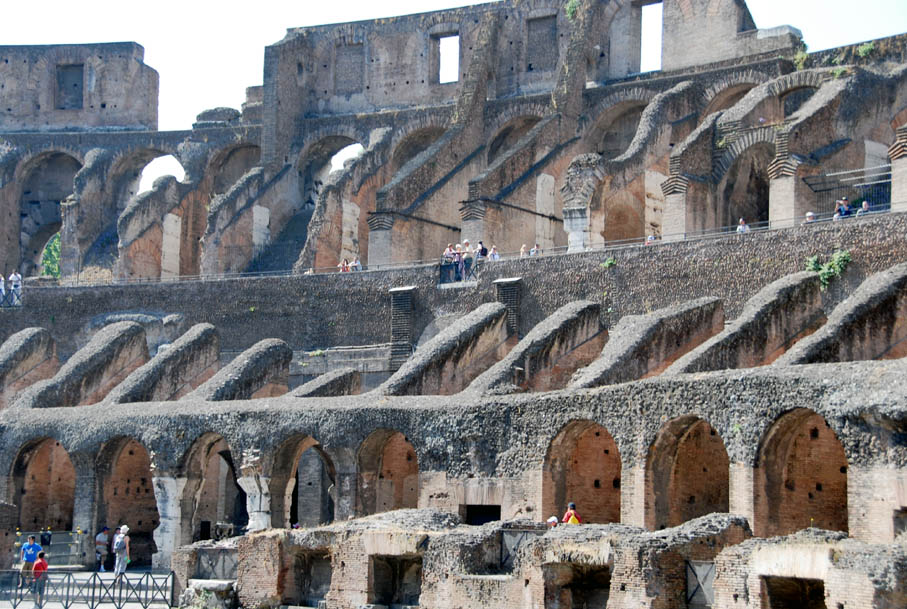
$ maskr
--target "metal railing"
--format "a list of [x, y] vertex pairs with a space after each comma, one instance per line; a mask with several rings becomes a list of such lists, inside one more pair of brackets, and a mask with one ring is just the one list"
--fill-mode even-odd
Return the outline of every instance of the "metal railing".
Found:
[[891, 204], [891, 180], [892, 172], [890, 163], [872, 167], [803, 177], [803, 182], [815, 193], [818, 212], [834, 214], [836, 200], [846, 197], [856, 209], [865, 199], [873, 210], [889, 209]]
[[111, 574], [46, 571], [39, 579], [18, 571], [0, 571], [0, 602], [9, 602], [14, 609], [24, 603], [34, 606], [68, 609], [74, 607], [93, 609], [101, 607], [113, 607], [120, 609], [131, 607], [172, 606], [174, 601], [173, 573], [141, 573], [125, 574], [117, 579]]
[[[205, 282], [272, 277], [288, 277], [297, 275], [291, 268], [279, 271], [257, 272], [236, 272], [183, 276], [171, 278], [111, 278], [105, 281], [84, 281], [76, 277], [60, 280], [59, 285], [64, 287], [83, 286], [87, 287], [107, 285], [154, 284], [173, 282]], [[606, 241], [585, 247], [582, 252], [611, 251], [684, 241], [700, 241], [717, 238], [724, 238], [737, 232], [738, 225], [723, 226], [676, 233], [665, 233], [652, 241], [643, 236], [626, 239]], [[363, 267], [361, 271], [353, 271], [345, 274], [353, 275], [364, 272], [396, 270], [439, 265], [439, 258], [409, 260], [391, 263], [371, 264]], [[804, 217], [774, 218], [770, 221], [749, 223], [749, 232], [758, 232], [786, 230], [805, 224]], [[500, 260], [505, 261], [523, 258], [534, 259], [579, 252], [569, 252], [567, 246], [543, 248], [536, 256], [522, 255], [518, 251], [500, 252]], [[848, 219], [889, 213], [892, 203], [873, 206], [868, 214], [859, 214], [857, 208]], [[813, 224], [821, 224], [833, 220], [833, 211], [816, 210]], [[318, 267], [307, 270], [304, 274], [331, 274], [340, 272], [337, 267]], [[495, 264], [487, 258], [485, 264]], [[23, 295], [22, 300], [27, 301], [27, 297]]]
[[22, 306], [21, 288], [17, 289], [4, 290], [0, 295], [0, 308], [13, 308]]

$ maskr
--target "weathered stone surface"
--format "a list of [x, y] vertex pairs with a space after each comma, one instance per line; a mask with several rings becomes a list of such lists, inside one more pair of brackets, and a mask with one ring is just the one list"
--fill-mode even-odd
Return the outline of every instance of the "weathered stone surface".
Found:
[[609, 332], [609, 340], [598, 359], [575, 374], [567, 388], [585, 388], [634, 380], [659, 374], [667, 368], [673, 361], [720, 331], [724, 325], [724, 311], [721, 301], [713, 298], [703, 298], [680, 306], [663, 309], [644, 316], [628, 316], [623, 318]]
[[239, 400], [279, 396], [286, 393], [289, 371], [289, 365], [293, 355], [292, 351], [285, 342], [278, 339], [265, 339], [243, 352], [203, 384], [182, 399], [187, 400], [199, 399], [209, 401]]
[[185, 334], [164, 349], [148, 362], [133, 372], [107, 395], [104, 401], [108, 403], [127, 403], [175, 400], [190, 392], [214, 375], [219, 367], [219, 337], [215, 328], [209, 324], [197, 324]]
[[343, 367], [323, 374], [293, 390], [291, 394], [296, 397], [332, 397], [358, 394], [361, 387], [361, 376], [359, 370], [347, 367]]
[[144, 330], [139, 324], [127, 321], [114, 323], [98, 331], [88, 344], [71, 357], [52, 378], [39, 382], [25, 390], [14, 403], [14, 408], [46, 408], [80, 406], [101, 401], [107, 393], [135, 369], [148, 361], [148, 351]]
[[59, 362], [56, 355], [56, 345], [49, 332], [42, 328], [27, 328], [10, 336], [0, 347], [0, 387], [2, 391], [0, 398], [0, 409], [5, 408], [27, 387], [41, 380], [52, 377], [59, 370]]
[[802, 272], [775, 281], [758, 292], [745, 306], [739, 317], [723, 331], [679, 359], [666, 370], [667, 374], [753, 367], [771, 363], [795, 343], [812, 332], [826, 320], [822, 308], [821, 285], [817, 274], [810, 272]]
[[892, 359], [907, 356], [907, 344], [903, 343], [907, 334], [907, 264], [900, 264], [866, 279], [851, 296], [839, 304], [829, 316], [827, 323], [813, 334], [802, 340], [775, 361], [776, 365], [848, 361], [866, 359]]
[[[535, 386], [546, 386], [561, 358], [568, 358], [576, 349], [585, 348], [578, 361], [564, 361], [566, 374], [561, 370], [559, 377], [568, 376], [578, 367], [591, 360], [606, 337], [599, 325], [599, 304], [587, 301], [578, 301], [564, 306], [534, 328], [502, 359], [473, 381], [466, 389], [471, 392], [484, 393], [509, 393]], [[553, 384], [563, 386], [560, 380], [555, 380]]]
[[453, 394], [462, 390], [490, 365], [498, 361], [507, 350], [507, 309], [503, 303], [487, 303], [445, 328], [415, 352], [388, 380], [374, 391], [380, 395], [408, 395]]

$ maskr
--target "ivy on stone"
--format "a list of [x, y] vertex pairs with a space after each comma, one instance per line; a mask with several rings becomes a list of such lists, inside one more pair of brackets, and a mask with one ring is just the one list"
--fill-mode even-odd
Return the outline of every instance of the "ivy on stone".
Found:
[[851, 261], [852, 260], [850, 252], [846, 250], [837, 250], [832, 255], [830, 260], [824, 263], [819, 262], [819, 256], [812, 256], [807, 259], [806, 264], [806, 269], [818, 273], [822, 290], [826, 289], [832, 280], [836, 279], [842, 275]]

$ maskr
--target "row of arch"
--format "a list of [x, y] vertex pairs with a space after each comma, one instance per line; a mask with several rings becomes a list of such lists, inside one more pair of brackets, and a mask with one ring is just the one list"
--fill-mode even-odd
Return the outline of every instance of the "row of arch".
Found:
[[[752, 482], [753, 526], [756, 536], [784, 535], [810, 526], [847, 532], [847, 461], [842, 444], [821, 415], [802, 407], [782, 415], [767, 429], [760, 444]], [[731, 505], [731, 464], [722, 438], [706, 420], [687, 414], [665, 423], [648, 449], [644, 474], [644, 525], [651, 530], [672, 527], [713, 512], [728, 512]], [[576, 502], [586, 523], [621, 522], [623, 465], [618, 446], [607, 429], [588, 419], [568, 423], [551, 442], [543, 464], [542, 514], [558, 513], [568, 501]], [[224, 437], [209, 431], [198, 438], [183, 457], [180, 475], [187, 480], [179, 499], [181, 544], [211, 537], [221, 525], [238, 534], [250, 520], [242, 478]], [[333, 521], [341, 487], [333, 458], [312, 436], [299, 434], [284, 441], [275, 453], [269, 482], [271, 527], [312, 526]], [[154, 549], [152, 532], [160, 524], [148, 451], [135, 438], [119, 437], [104, 444], [95, 463], [95, 527], [129, 521], [142, 558], [148, 561]], [[55, 439], [45, 438], [26, 443], [19, 451], [10, 476], [10, 494], [18, 508], [18, 527], [28, 531], [48, 526], [56, 530], [72, 528], [77, 476], [66, 450]], [[362, 442], [356, 456], [356, 502], [352, 513], [360, 516], [419, 505], [419, 461], [413, 444], [400, 431], [379, 428]]]

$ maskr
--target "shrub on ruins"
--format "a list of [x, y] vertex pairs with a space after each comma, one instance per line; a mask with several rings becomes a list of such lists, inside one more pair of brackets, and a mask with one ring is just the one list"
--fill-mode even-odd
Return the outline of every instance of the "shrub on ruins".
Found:
[[61, 250], [60, 235], [59, 231], [49, 240], [43, 252], [41, 262], [43, 275], [58, 278], [60, 277], [60, 256]]
[[812, 256], [807, 259], [806, 264], [806, 270], [813, 271], [818, 273], [822, 290], [825, 290], [833, 279], [836, 279], [842, 275], [851, 261], [851, 255], [849, 251], [845, 250], [837, 250], [832, 255], [830, 260], [824, 263], [819, 262], [819, 256]]

